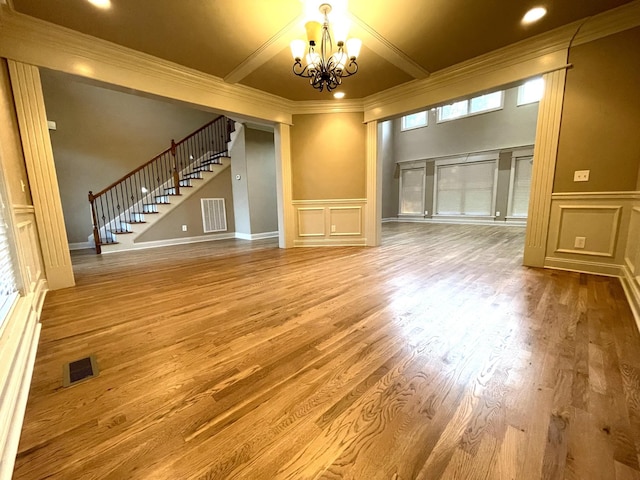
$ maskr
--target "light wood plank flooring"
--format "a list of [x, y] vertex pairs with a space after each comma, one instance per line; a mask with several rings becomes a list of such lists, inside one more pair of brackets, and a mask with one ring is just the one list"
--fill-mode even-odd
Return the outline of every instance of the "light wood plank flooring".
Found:
[[[516, 227], [385, 224], [382, 248], [277, 249], [275, 241], [225, 241], [108, 255], [74, 255], [77, 287], [49, 293], [44, 307], [42, 334], [15, 471], [15, 479], [398, 479], [640, 479], [640, 338], [618, 279], [521, 267], [524, 230]], [[61, 388], [62, 364], [95, 352], [101, 372], [98, 377], [70, 388]]]

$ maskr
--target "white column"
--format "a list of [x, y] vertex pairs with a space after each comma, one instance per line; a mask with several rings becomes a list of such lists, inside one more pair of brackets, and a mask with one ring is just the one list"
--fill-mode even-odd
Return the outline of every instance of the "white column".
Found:
[[291, 248], [294, 244], [294, 229], [292, 197], [291, 149], [290, 142], [290, 125], [280, 123], [274, 128], [274, 136], [276, 163], [277, 200], [278, 218], [279, 242], [279, 248]]
[[382, 170], [378, 153], [378, 121], [372, 121], [367, 123], [366, 151], [366, 193], [367, 202], [366, 209], [365, 226], [366, 246], [379, 246], [381, 242], [382, 199], [381, 188], [382, 190]]
[[30, 189], [34, 205], [36, 222], [48, 285], [53, 290], [72, 286], [75, 284], [65, 226], [47, 121], [39, 71], [37, 67], [10, 60], [8, 61], [10, 75]]
[[529, 204], [523, 265], [537, 267], [543, 267], [546, 251], [552, 194], [557, 155], [562, 108], [563, 104], [566, 70], [562, 69], [548, 73], [543, 76], [545, 83], [545, 92], [539, 106], [535, 143], [531, 189]]

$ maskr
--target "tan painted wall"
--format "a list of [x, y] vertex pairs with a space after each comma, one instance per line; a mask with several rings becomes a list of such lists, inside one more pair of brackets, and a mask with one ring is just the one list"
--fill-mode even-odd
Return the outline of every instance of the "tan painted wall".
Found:
[[[573, 66], [567, 73], [567, 77], [554, 185], [554, 192], [628, 191], [637, 189], [637, 180], [640, 163], [640, 47], [640, 27], [600, 39], [571, 49], [569, 61]], [[586, 182], [573, 182], [574, 170], [590, 170], [590, 180]]]
[[[6, 59], [1, 59], [0, 67], [0, 160], [12, 205], [32, 205], [24, 159], [15, 109], [9, 77]], [[21, 185], [24, 184], [24, 192]]]
[[366, 127], [363, 123], [364, 115], [360, 113], [336, 113], [332, 114], [316, 114], [294, 115], [291, 131], [292, 179], [293, 200], [365, 198], [366, 193], [365, 185], [366, 177]]
[[91, 230], [91, 224], [87, 194], [89, 190], [96, 192], [100, 190], [170, 146], [171, 139], [179, 140], [214, 118], [215, 114], [197, 110], [185, 105], [137, 96], [84, 83], [71, 76], [42, 69], [42, 82], [48, 119], [57, 122], [57, 130], [50, 132], [69, 243], [86, 242]]
[[[190, 237], [205, 235], [216, 235], [213, 233], [205, 234], [203, 230], [201, 207], [201, 198], [225, 198], [225, 204], [227, 220], [227, 232], [235, 232], [233, 200], [231, 184], [231, 168], [226, 168], [193, 195], [169, 213], [164, 214], [162, 218], [139, 237], [135, 243]], [[187, 232], [182, 232], [181, 225], [187, 225]]]

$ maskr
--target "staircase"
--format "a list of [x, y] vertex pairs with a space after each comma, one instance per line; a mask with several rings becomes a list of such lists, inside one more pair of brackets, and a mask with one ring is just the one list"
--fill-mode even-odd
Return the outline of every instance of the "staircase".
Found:
[[111, 251], [131, 249], [136, 238], [154, 224], [162, 214], [172, 209], [194, 193], [209, 180], [230, 166], [228, 147], [234, 127], [234, 122], [224, 116], [220, 116], [178, 142], [171, 141], [171, 147], [96, 194], [89, 192], [93, 225], [93, 232], [89, 239], [99, 255], [105, 249]]

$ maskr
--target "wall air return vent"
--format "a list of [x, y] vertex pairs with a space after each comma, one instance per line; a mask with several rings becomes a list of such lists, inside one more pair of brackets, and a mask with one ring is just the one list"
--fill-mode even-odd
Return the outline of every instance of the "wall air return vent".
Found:
[[227, 224], [225, 204], [224, 198], [202, 198], [201, 201], [203, 225], [204, 233], [221, 232], [227, 230]]

